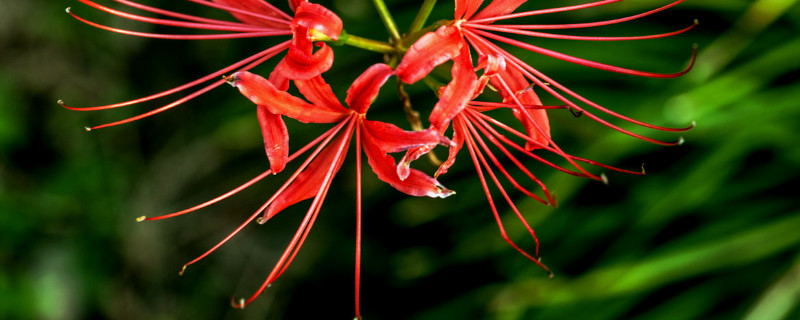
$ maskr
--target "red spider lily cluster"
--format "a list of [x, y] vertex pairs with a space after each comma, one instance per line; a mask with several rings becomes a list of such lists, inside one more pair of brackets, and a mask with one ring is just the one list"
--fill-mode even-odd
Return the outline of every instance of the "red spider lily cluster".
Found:
[[[571, 175], [605, 181], [605, 176], [583, 168], [588, 166], [634, 174], [644, 173], [616, 168], [569, 154], [560, 148], [551, 135], [548, 111], [565, 108], [577, 116], [584, 115], [616, 131], [653, 143], [671, 145], [682, 143], [657, 140], [623, 129], [602, 117], [609, 117], [651, 129], [678, 132], [692, 128], [669, 128], [648, 124], [611, 111], [574, 92], [503, 48], [514, 47], [587, 67], [643, 77], [665, 78], [678, 77], [692, 68], [695, 52], [684, 71], [665, 74], [633, 70], [592, 61], [542, 48], [527, 41], [531, 37], [589, 41], [619, 41], [661, 38], [683, 33], [697, 24], [669, 33], [626, 37], [594, 37], [547, 33], [541, 30], [563, 30], [596, 27], [626, 22], [663, 11], [684, 1], [678, 0], [646, 12], [612, 20], [567, 24], [526, 24], [533, 16], [603, 6], [622, 0], [605, 0], [564, 7], [515, 12], [526, 0], [493, 0], [484, 5], [483, 0], [456, 0], [453, 18], [422, 27], [436, 1], [425, 0], [407, 35], [400, 35], [382, 0], [373, 0], [392, 38], [388, 42], [362, 38], [344, 32], [342, 19], [322, 5], [300, 0], [289, 0], [290, 14], [263, 0], [192, 0], [188, 1], [228, 12], [235, 20], [218, 20], [156, 8], [125, 0], [114, 0], [123, 7], [150, 13], [144, 16], [108, 7], [89, 0], [78, 0], [83, 4], [116, 16], [145, 23], [206, 31], [200, 34], [158, 34], [119, 29], [84, 19], [68, 8], [67, 12], [79, 21], [104, 30], [141, 37], [187, 40], [229, 39], [251, 37], [283, 37], [283, 41], [200, 79], [150, 96], [104, 106], [74, 107], [58, 102], [67, 109], [82, 111], [114, 109], [184, 92], [184, 96], [151, 111], [130, 118], [86, 128], [90, 130], [119, 125], [163, 112], [228, 82], [255, 105], [270, 168], [244, 184], [216, 198], [186, 210], [155, 217], [141, 217], [138, 221], [162, 219], [187, 214], [222, 200], [268, 176], [281, 173], [289, 162], [311, 152], [276, 192], [242, 224], [211, 249], [184, 265], [183, 269], [213, 252], [253, 221], [262, 224], [286, 208], [304, 200], [314, 199], [294, 236], [261, 287], [247, 299], [233, 299], [233, 306], [243, 308], [280, 277], [295, 257], [316, 220], [332, 182], [344, 162], [350, 143], [355, 140], [355, 163], [360, 169], [362, 152], [367, 155], [367, 163], [378, 178], [408, 196], [442, 198], [455, 194], [437, 180], [454, 164], [465, 144], [503, 239], [526, 258], [551, 274], [539, 257], [538, 239], [500, 180], [501, 175], [518, 191], [544, 204], [556, 206], [555, 199], [545, 185], [522, 162], [526, 157]], [[405, 109], [414, 131], [405, 131], [395, 124], [367, 119], [367, 114], [380, 89], [392, 77], [407, 85], [424, 79], [438, 99], [427, 118], [429, 125], [425, 130], [413, 109]], [[334, 51], [328, 41], [382, 53], [388, 60], [368, 67], [352, 82], [342, 105], [323, 75], [335, 64]], [[531, 253], [517, 245], [506, 234], [490, 185], [494, 186], [536, 243]], [[304, 123], [333, 124], [329, 130], [291, 154], [285, 117]], [[361, 170], [357, 170], [356, 215], [355, 315], [360, 318], [359, 294], [361, 235]], [[448, 149], [448, 156], [433, 176], [410, 167], [412, 163], [438, 146]], [[248, 71], [275, 56], [282, 58], [266, 77]], [[451, 77], [446, 84], [439, 84], [430, 76], [431, 70], [451, 65]], [[510, 163], [530, 180], [527, 184], [516, 180], [502, 163]], [[519, 123], [503, 123], [490, 115], [497, 112], [511, 112]], [[545, 92], [562, 102], [558, 105], [544, 105], [537, 93]], [[549, 152], [563, 159], [568, 166], [559, 166], [541, 155]], [[287, 92], [293, 83], [302, 98]], [[399, 85], [404, 105], [410, 103]], [[404, 152], [399, 162], [390, 154]], [[523, 185], [532, 184], [541, 191], [533, 191]]]

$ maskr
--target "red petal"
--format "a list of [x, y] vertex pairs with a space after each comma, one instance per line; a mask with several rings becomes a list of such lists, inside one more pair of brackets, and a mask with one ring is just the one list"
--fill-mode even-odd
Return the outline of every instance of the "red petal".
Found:
[[382, 152], [379, 146], [368, 133], [365, 129], [362, 133], [362, 143], [364, 151], [367, 155], [368, 163], [380, 180], [386, 182], [399, 191], [414, 196], [423, 196], [444, 198], [453, 194], [454, 192], [445, 188], [437, 181], [433, 178], [415, 169], [412, 168], [407, 179], [401, 181], [397, 174], [394, 159], [387, 154]]
[[[522, 105], [542, 105], [541, 101], [532, 89], [524, 76], [517, 69], [507, 69], [499, 71], [491, 81], [497, 88], [502, 88], [498, 78], [502, 78], [512, 91]], [[528, 113], [530, 117], [526, 116], [518, 107], [512, 106], [514, 115], [522, 123], [530, 137], [543, 145], [547, 145], [550, 134], [550, 128], [546, 110], [542, 109], [525, 109], [524, 112]], [[512, 98], [508, 92], [501, 91], [501, 95], [506, 103], [514, 103]], [[539, 147], [534, 143], [526, 142], [526, 149], [532, 150]], [[528, 120], [529, 118], [533, 119], [535, 123]], [[542, 130], [537, 129], [537, 124], [540, 129]]]
[[317, 76], [308, 80], [295, 80], [295, 84], [301, 93], [306, 99], [319, 108], [322, 108], [337, 112], [344, 113], [350, 112], [343, 106], [342, 106], [330, 87], [321, 76]]
[[375, 145], [382, 153], [393, 153], [424, 146], [434, 146], [444, 142], [438, 133], [430, 129], [418, 131], [406, 131], [392, 124], [378, 121], [372, 121], [364, 119], [362, 123], [365, 134], [369, 135]]
[[[287, 207], [304, 200], [314, 197], [317, 193], [321, 186], [320, 182], [323, 181], [329, 169], [334, 166], [334, 175], [338, 172], [345, 158], [343, 153], [334, 164], [339, 146], [344, 138], [349, 137], [349, 134], [341, 134], [326, 147], [309, 165], [306, 169], [297, 176], [296, 180], [281, 193], [266, 210], [264, 214], [264, 219], [269, 219]], [[345, 142], [344, 150], [346, 150], [349, 144], [349, 139]]]
[[289, 5], [291, 10], [294, 11], [299, 7], [301, 3], [306, 2], [308, 2], [308, 0], [288, 0]]
[[270, 163], [272, 174], [276, 174], [284, 169], [288, 159], [288, 153], [289, 149], [288, 140], [289, 138], [286, 126], [280, 115], [270, 113], [266, 107], [259, 105], [257, 111], [258, 120], [261, 127], [266, 153]]
[[260, 76], [245, 71], [233, 74], [230, 78], [231, 84], [239, 89], [242, 94], [256, 104], [265, 106], [271, 113], [284, 115], [302, 122], [323, 123], [337, 122], [344, 118], [349, 113], [338, 112], [316, 107], [309, 103], [286, 92], [279, 90], [268, 80]]
[[456, 27], [441, 26], [436, 32], [430, 32], [424, 35], [411, 46], [396, 69], [397, 75], [403, 82], [411, 84], [423, 78], [435, 67], [451, 59], [459, 54], [462, 43], [462, 36]]
[[[262, 1], [256, 0], [211, 0], [215, 3], [238, 9], [260, 15], [275, 18], [282, 21], [286, 21], [282, 13], [278, 12], [275, 8]], [[254, 25], [264, 26], [281, 29], [288, 29], [288, 26], [286, 22], [281, 23], [275, 21], [254, 16], [231, 11], [230, 13], [234, 18], [247, 24]]]
[[395, 71], [387, 64], [378, 63], [373, 65], [361, 74], [353, 83], [348, 90], [345, 101], [351, 109], [358, 113], [365, 113], [376, 97], [381, 87]]
[[[529, 109], [513, 108], [512, 110], [514, 115], [523, 125], [529, 137], [541, 144], [538, 144], [530, 142], [526, 142], [525, 149], [528, 150], [532, 150], [543, 147], [541, 145], [548, 145], [548, 139], [550, 136], [550, 127], [547, 115], [544, 109]], [[519, 99], [524, 104], [528, 104], [523, 99]], [[523, 112], [529, 113], [529, 116], [524, 115]], [[528, 119], [532, 119], [537, 124], [535, 124]]]
[[455, 13], [454, 17], [458, 20], [463, 19], [469, 19], [477, 10], [482, 4], [483, 0], [455, 0]]
[[431, 127], [441, 133], [448, 124], [457, 114], [461, 112], [466, 105], [472, 98], [479, 83], [477, 76], [474, 71], [469, 53], [468, 46], [464, 45], [460, 55], [454, 59], [454, 64], [452, 70], [452, 75], [453, 79], [445, 88], [429, 117]]
[[301, 26], [310, 29], [314, 29], [324, 34], [334, 40], [337, 40], [343, 28], [342, 21], [336, 14], [321, 5], [307, 2], [301, 2], [297, 8], [294, 19], [292, 23], [292, 27]]
[[449, 148], [449, 152], [448, 159], [442, 163], [436, 172], [434, 176], [438, 178], [439, 175], [445, 174], [454, 163], [456, 159], [456, 156], [463, 146], [464, 142], [464, 133], [458, 130], [454, 130], [452, 139], [453, 145]]
[[269, 80], [278, 90], [283, 91], [288, 90], [289, 86], [290, 79], [285, 76], [286, 71], [286, 67], [284, 62], [286, 58], [283, 58], [277, 65], [270, 74]]
[[330, 69], [333, 63], [333, 52], [330, 47], [323, 43], [316, 43], [319, 48], [316, 52], [310, 55], [304, 52], [301, 48], [294, 46], [290, 47], [289, 51], [283, 61], [283, 65], [282, 75], [290, 79], [297, 80], [307, 80], [319, 75], [324, 72]]
[[504, 15], [512, 12], [517, 9], [521, 5], [528, 0], [494, 0], [486, 7], [480, 12], [471, 19], [475, 20]]

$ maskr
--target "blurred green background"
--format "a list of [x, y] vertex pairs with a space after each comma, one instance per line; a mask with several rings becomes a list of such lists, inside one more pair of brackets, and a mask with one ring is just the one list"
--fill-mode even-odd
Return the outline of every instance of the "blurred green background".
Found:
[[[796, 132], [800, 124], [800, 9], [793, 0], [690, 0], [666, 12], [623, 24], [574, 33], [593, 35], [636, 35], [672, 31], [700, 19], [700, 26], [686, 34], [665, 39], [618, 43], [600, 43], [529, 39], [547, 48], [619, 66], [658, 72], [675, 72], [685, 65], [694, 42], [700, 49], [696, 68], [685, 77], [670, 80], [646, 79], [599, 71], [532, 54], [519, 53], [526, 61], [575, 91], [618, 112], [658, 125], [681, 126], [697, 121], [680, 147], [661, 147], [631, 138], [567, 112], [551, 112], [554, 137], [567, 152], [636, 171], [645, 162], [647, 177], [609, 173], [610, 185], [561, 174], [531, 160], [526, 163], [558, 195], [559, 208], [544, 207], [516, 193], [512, 194], [539, 235], [543, 260], [557, 275], [552, 279], [502, 241], [465, 150], [453, 171], [439, 180], [459, 194], [444, 200], [407, 198], [380, 182], [365, 168], [363, 310], [365, 319], [800, 319], [800, 203], [796, 189], [800, 180], [800, 154]], [[64, 8], [109, 25], [157, 33], [175, 30], [125, 21], [71, 1], [2, 1], [0, 11], [0, 319], [42, 319], [207, 319], [347, 319], [352, 316], [355, 169], [351, 158], [339, 174], [312, 233], [295, 262], [278, 282], [245, 310], [231, 309], [229, 297], [250, 295], [261, 283], [305, 213], [308, 201], [290, 208], [264, 226], [252, 225], [225, 246], [178, 277], [179, 267], [219, 241], [264, 202], [282, 180], [275, 176], [225, 201], [187, 216], [148, 223], [135, 223], [137, 216], [164, 214], [194, 205], [229, 190], [268, 168], [253, 106], [227, 85], [170, 111], [131, 124], [85, 133], [82, 127], [122, 119], [162, 105], [152, 102], [113, 111], [81, 113], [64, 110], [55, 103], [59, 98], [75, 106], [103, 105], [147, 95], [203, 76], [276, 42], [270, 39], [199, 41], [147, 40], [94, 29], [70, 18]], [[323, 3], [341, 15], [347, 32], [380, 40], [388, 37], [368, 0], [339, 0]], [[636, 0], [570, 13], [533, 17], [534, 23], [574, 23], [616, 18], [656, 8], [668, 1]], [[357, 74], [382, 56], [347, 47], [336, 47], [336, 63], [326, 77], [341, 97]], [[370, 112], [372, 118], [403, 123], [391, 80]], [[142, 2], [198, 15], [225, 18], [226, 14], [181, 1]], [[402, 30], [414, 19], [417, 1], [388, 1]], [[289, 123], [294, 150], [327, 127]], [[500, 206], [512, 237], [529, 250], [533, 245], [506, 206]], [[417, 109], [427, 113], [435, 101], [427, 87], [416, 85], [408, 88]], [[441, 0], [430, 21], [452, 17], [452, 3]], [[670, 140], [679, 136], [624, 125], [637, 133]], [[554, 6], [552, 1], [528, 1], [526, 9]], [[269, 62], [254, 71], [267, 75]], [[432, 173], [433, 167], [420, 160], [418, 165]], [[563, 6], [584, 1], [557, 1]]]

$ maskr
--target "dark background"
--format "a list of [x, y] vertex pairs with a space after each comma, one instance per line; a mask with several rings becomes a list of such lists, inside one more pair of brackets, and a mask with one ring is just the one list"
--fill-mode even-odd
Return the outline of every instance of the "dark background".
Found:
[[[791, 319], [800, 318], [800, 219], [797, 190], [800, 158], [796, 135], [799, 126], [800, 8], [792, 0], [690, 0], [661, 14], [619, 25], [572, 32], [587, 35], [637, 35], [672, 31], [700, 20], [700, 25], [689, 33], [666, 39], [610, 43], [525, 39], [547, 48], [610, 64], [656, 72], [674, 72], [686, 65], [693, 43], [700, 45], [697, 67], [684, 78], [665, 80], [618, 75], [519, 51], [518, 56], [575, 91], [618, 112], [659, 125], [684, 126], [696, 120], [698, 127], [684, 134], [685, 145], [666, 148], [637, 140], [565, 111], [550, 112], [554, 137], [567, 152], [636, 171], [645, 162], [647, 177], [609, 172], [610, 185], [563, 174], [530, 160], [525, 163], [557, 194], [560, 206], [554, 209], [511, 193], [541, 239], [541, 256], [557, 276], [552, 279], [506, 244], [500, 236], [465, 149], [453, 171], [439, 180], [459, 193], [447, 199], [407, 198], [376, 179], [364, 168], [364, 247], [362, 311], [366, 319]], [[112, 26], [152, 32], [176, 32], [172, 29], [125, 21], [72, 1], [2, 1], [0, 9], [0, 318], [74, 319], [93, 318], [136, 319], [292, 319], [325, 318], [348, 319], [353, 313], [355, 171], [352, 153], [336, 179], [318, 221], [293, 265], [273, 286], [244, 310], [231, 309], [229, 298], [247, 296], [259, 286], [295, 230], [310, 202], [291, 207], [267, 224], [250, 226], [225, 246], [178, 277], [180, 267], [218, 242], [266, 200], [283, 180], [275, 176], [225, 201], [185, 217], [137, 224], [135, 217], [168, 213], [200, 203], [240, 184], [268, 168], [253, 105], [227, 85], [167, 112], [133, 123], [86, 133], [82, 127], [123, 119], [170, 102], [163, 100], [105, 112], [72, 112], [55, 103], [60, 98], [75, 106], [101, 105], [148, 95], [196, 79], [278, 42], [274, 39], [195, 41], [150, 40], [115, 34], [85, 26], [63, 12], [68, 5], [81, 15]], [[323, 3], [341, 16], [347, 32], [375, 39], [388, 37], [369, 0], [340, 0]], [[579, 11], [529, 18], [530, 23], [574, 23], [616, 18], [656, 8], [668, 1], [638, 0]], [[349, 47], [335, 47], [336, 63], [326, 77], [341, 98], [354, 77], [382, 56]], [[370, 111], [370, 118], [405, 123], [390, 81]], [[153, 6], [224, 19], [228, 15], [183, 1], [146, 1]], [[328, 127], [289, 122], [294, 150]], [[533, 246], [507, 206], [499, 206], [511, 236], [526, 249]], [[388, 2], [403, 31], [416, 13], [417, 1]], [[415, 85], [408, 88], [416, 108], [426, 114], [435, 101], [427, 87]], [[452, 2], [441, 1], [430, 21], [452, 17]], [[670, 141], [680, 137], [619, 123], [636, 132]], [[529, 1], [525, 8], [569, 5], [579, 1]], [[266, 75], [273, 66], [269, 62], [253, 71]], [[434, 168], [421, 160], [415, 164], [431, 173]]]

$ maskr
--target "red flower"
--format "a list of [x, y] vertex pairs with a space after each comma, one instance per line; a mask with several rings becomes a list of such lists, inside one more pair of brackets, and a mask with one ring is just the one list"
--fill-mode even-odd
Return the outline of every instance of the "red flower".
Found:
[[[356, 164], [361, 168], [361, 149], [367, 156], [368, 164], [380, 180], [388, 183], [397, 190], [412, 196], [445, 197], [454, 194], [433, 178], [415, 169], [410, 169], [407, 177], [401, 180], [397, 175], [394, 158], [388, 154], [415, 148], [428, 147], [451, 143], [432, 129], [409, 132], [389, 123], [367, 120], [366, 113], [381, 87], [395, 71], [386, 64], [375, 64], [355, 80], [347, 92], [346, 102], [350, 109], [343, 107], [322, 77], [318, 76], [307, 80], [293, 80], [300, 92], [309, 102], [278, 89], [270, 80], [245, 71], [236, 73], [226, 79], [264, 112], [280, 117], [285, 116], [305, 123], [337, 123], [334, 127], [292, 155], [274, 154], [269, 158], [273, 167], [278, 163], [284, 164], [310, 149], [315, 148], [311, 154], [268, 201], [237, 229], [210, 250], [186, 264], [183, 268], [198, 261], [219, 247], [253, 220], [263, 224], [284, 209], [301, 201], [314, 198], [294, 237], [261, 287], [247, 300], [232, 301], [235, 307], [243, 307], [251, 302], [284, 272], [295, 256], [308, 234], [319, 212], [333, 178], [338, 172], [345, 158], [345, 154], [352, 137], [356, 136]], [[356, 237], [356, 316], [360, 317], [359, 304], [360, 268], [361, 174], [359, 169], [357, 173], [357, 202], [356, 211], [358, 231]], [[185, 214], [217, 202], [247, 187], [275, 171], [271, 169], [239, 187], [215, 199], [189, 209], [158, 217], [140, 218], [140, 220], [157, 220]], [[278, 129], [272, 140], [284, 150], [288, 144], [288, 136], [285, 130]]]
[[621, 0], [606, 0], [580, 5], [513, 13], [525, 0], [494, 0], [482, 10], [476, 14], [483, 0], [456, 0], [455, 20], [433, 32], [427, 33], [411, 46], [397, 69], [398, 78], [407, 83], [413, 83], [425, 77], [434, 67], [461, 54], [463, 47], [467, 46], [473, 49], [481, 56], [496, 56], [504, 59], [507, 67], [491, 80], [492, 85], [499, 90], [504, 102], [517, 104], [514, 114], [523, 124], [529, 136], [539, 143], [528, 143], [526, 148], [530, 150], [541, 144], [553, 144], [549, 131], [549, 125], [545, 111], [522, 108], [523, 105], [542, 105], [541, 101], [531, 89], [538, 86], [557, 98], [575, 112], [583, 114], [613, 129], [644, 140], [665, 145], [674, 145], [680, 142], [663, 142], [628, 131], [608, 122], [579, 106], [573, 98], [611, 116], [653, 129], [668, 131], [684, 131], [691, 128], [667, 128], [644, 123], [624, 116], [607, 109], [575, 93], [508, 52], [490, 40], [496, 41], [565, 61], [603, 70], [646, 77], [669, 78], [682, 75], [691, 69], [696, 54], [692, 53], [692, 60], [686, 69], [677, 73], [663, 74], [633, 70], [600, 63], [560, 53], [493, 33], [500, 32], [536, 37], [592, 41], [617, 41], [661, 38], [681, 33], [691, 29], [694, 25], [670, 33], [630, 37], [594, 37], [553, 34], [529, 30], [587, 28], [625, 22], [659, 12], [683, 2], [679, 0], [657, 9], [632, 16], [612, 20], [577, 24], [551, 25], [493, 25], [498, 21], [550, 13], [576, 10], [609, 4]]
[[[450, 147], [448, 160], [441, 165], [435, 176], [445, 173], [454, 162], [457, 154], [466, 143], [488, 201], [504, 240], [526, 257], [549, 272], [538, 257], [538, 239], [501, 184], [492, 167], [500, 171], [516, 190], [544, 204], [555, 206], [555, 201], [543, 183], [530, 172], [513, 154], [514, 150], [568, 174], [604, 180], [606, 176], [592, 174], [580, 166], [581, 162], [612, 170], [635, 174], [643, 173], [620, 169], [571, 155], [561, 150], [551, 137], [546, 109], [567, 108], [578, 115], [583, 114], [614, 129], [647, 141], [670, 145], [680, 142], [662, 142], [627, 131], [607, 122], [582, 108], [555, 89], [612, 116], [651, 128], [668, 131], [682, 131], [690, 128], [672, 129], [646, 124], [610, 111], [567, 89], [495, 44], [490, 39], [570, 62], [609, 71], [641, 76], [666, 78], [682, 75], [691, 68], [672, 74], [658, 74], [621, 68], [566, 55], [492, 33], [487, 31], [505, 32], [530, 36], [580, 40], [633, 40], [665, 37], [689, 30], [692, 26], [678, 31], [664, 34], [635, 37], [589, 37], [558, 35], [529, 31], [537, 29], [563, 29], [599, 26], [631, 20], [664, 10], [681, 2], [677, 1], [665, 6], [642, 14], [615, 20], [583, 24], [561, 25], [492, 25], [495, 21], [547, 13], [581, 9], [611, 3], [619, 0], [598, 1], [590, 4], [509, 14], [525, 1], [515, 0], [495, 0], [475, 15], [482, 1], [456, 0], [455, 20], [423, 36], [410, 47], [397, 69], [398, 78], [407, 83], [413, 83], [425, 77], [432, 69], [448, 60], [453, 60], [452, 81], [440, 90], [440, 99], [429, 116], [430, 128], [443, 134], [452, 121], [454, 147]], [[536, 254], [528, 254], [507, 237], [488, 184], [486, 173], [536, 243]], [[543, 198], [526, 189], [511, 176], [489, 147], [491, 144], [543, 190]], [[525, 129], [524, 134], [482, 112], [500, 108], [510, 109]], [[575, 170], [560, 167], [533, 153], [533, 149], [542, 149], [557, 154], [574, 166]], [[482, 93], [488, 82], [498, 89], [503, 102], [480, 102], [472, 100]], [[430, 149], [420, 148], [409, 151], [398, 166], [398, 173], [402, 178], [411, 162]], [[544, 106], [533, 89], [537, 85], [563, 102], [565, 106]], [[474, 49], [480, 58], [479, 67], [485, 70], [479, 79], [472, 62], [470, 49]], [[524, 140], [524, 147], [504, 136], [500, 131], [505, 131]]]
[[[102, 128], [130, 122], [162, 112], [194, 98], [224, 83], [223, 75], [237, 70], [242, 71], [251, 69], [285, 50], [289, 49], [287, 56], [282, 60], [275, 77], [288, 86], [288, 79], [307, 79], [328, 70], [332, 64], [333, 54], [329, 47], [323, 43], [319, 43], [320, 49], [314, 52], [310, 30], [314, 30], [336, 40], [342, 29], [342, 22], [335, 14], [320, 5], [298, 0], [289, 0], [290, 6], [295, 12], [293, 18], [265, 1], [253, 0], [214, 0], [210, 1], [190, 0], [195, 3], [229, 12], [238, 22], [204, 18], [147, 6], [127, 0], [116, 0], [121, 4], [137, 9], [169, 17], [165, 19], [142, 16], [106, 7], [89, 0], [78, 0], [83, 3], [100, 10], [114, 15], [135, 21], [181, 28], [220, 31], [224, 33], [204, 34], [159, 34], [126, 30], [105, 26], [79, 17], [68, 7], [67, 12], [75, 18], [87, 24], [109, 31], [142, 37], [165, 39], [194, 40], [227, 39], [255, 37], [293, 36], [292, 40], [288, 40], [275, 45], [220, 70], [196, 80], [169, 90], [134, 100], [102, 106], [81, 108], [71, 107], [59, 101], [61, 105], [71, 110], [86, 111], [113, 109], [152, 100], [183, 91], [211, 81], [211, 83], [173, 102], [151, 111], [123, 120], [87, 128], [89, 130]], [[270, 117], [259, 112], [259, 120]]]

